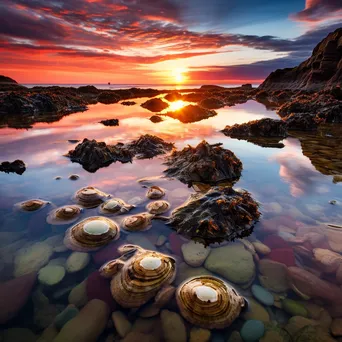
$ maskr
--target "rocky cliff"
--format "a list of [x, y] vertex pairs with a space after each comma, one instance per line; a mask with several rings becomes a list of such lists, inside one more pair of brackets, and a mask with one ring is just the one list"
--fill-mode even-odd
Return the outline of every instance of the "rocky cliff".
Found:
[[335, 86], [342, 86], [342, 28], [340, 28], [331, 33], [318, 44], [314, 49], [311, 57], [298, 66], [293, 68], [279, 69], [271, 73], [259, 87], [261, 89], [268, 90], [291, 89], [318, 90], [331, 88]]

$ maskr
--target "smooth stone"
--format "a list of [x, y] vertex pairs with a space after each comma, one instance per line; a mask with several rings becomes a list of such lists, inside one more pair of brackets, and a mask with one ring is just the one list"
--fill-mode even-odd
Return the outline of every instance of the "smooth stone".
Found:
[[74, 287], [69, 294], [68, 299], [69, 304], [72, 304], [79, 308], [82, 307], [88, 302], [87, 292], [86, 288], [87, 288], [86, 282], [87, 284], [87, 279], [84, 280], [84, 281]]
[[48, 305], [34, 309], [34, 315], [33, 320], [34, 318], [34, 324], [40, 328], [40, 329], [44, 329], [51, 325], [54, 321], [56, 316], [62, 311], [62, 307], [52, 304], [48, 304]]
[[65, 268], [65, 266], [67, 258], [63, 257], [57, 257], [59, 258], [51, 259], [47, 265], [48, 266], [61, 266]]
[[148, 318], [157, 316], [160, 312], [161, 308], [154, 302], [152, 302], [143, 307], [140, 311], [139, 309], [139, 316], [143, 318]]
[[112, 296], [110, 289], [110, 279], [105, 278], [100, 275], [99, 271], [95, 271], [89, 275], [87, 279], [86, 286], [87, 296], [88, 300], [98, 299], [103, 301], [110, 307], [111, 311], [116, 311], [117, 305]]
[[250, 282], [254, 278], [255, 274], [255, 266], [252, 254], [246, 250], [242, 244], [231, 244], [223, 247], [212, 249], [204, 265], [206, 269], [219, 275], [236, 284], [245, 284]]
[[160, 315], [161, 319], [161, 323], [163, 332], [163, 335], [166, 342], [187, 342], [187, 334], [185, 325], [183, 320], [181, 316], [175, 312], [167, 310], [162, 310]]
[[26, 236], [26, 232], [8, 232], [4, 231], [3, 233], [1, 230], [0, 235], [0, 247], [3, 247], [15, 242], [25, 237]]
[[239, 332], [237, 331], [233, 331], [229, 337], [227, 341], [228, 342], [243, 342], [243, 340]]
[[127, 237], [127, 242], [129, 242], [131, 244], [137, 245], [145, 249], [150, 250], [156, 250], [156, 246], [148, 239], [144, 233], [135, 233], [133, 234], [129, 234]]
[[16, 277], [39, 270], [48, 263], [50, 258], [53, 253], [53, 249], [48, 243], [44, 242], [37, 242], [30, 246], [25, 248], [20, 249], [17, 253], [14, 259], [14, 276]]
[[120, 337], [123, 338], [130, 332], [132, 328], [132, 324], [131, 323], [127, 318], [123, 312], [119, 311], [116, 311], [112, 313], [112, 320], [115, 328]]
[[154, 336], [149, 334], [139, 333], [141, 332], [137, 332], [131, 331], [133, 332], [129, 332], [125, 338], [119, 341], [124, 342], [158, 342], [161, 340], [157, 337], [159, 336]]
[[206, 329], [193, 327], [190, 332], [190, 342], [209, 342], [211, 338], [211, 331]]
[[266, 255], [270, 253], [271, 251], [271, 249], [266, 245], [259, 241], [254, 241], [256, 242], [252, 242], [253, 245], [257, 253], [262, 255]]
[[159, 235], [157, 240], [155, 244], [158, 247], [160, 247], [164, 245], [167, 241], [167, 237], [163, 235]]
[[322, 329], [321, 327], [317, 326], [312, 326], [308, 325], [299, 330], [295, 336], [294, 337], [295, 342], [308, 342], [306, 341], [315, 342], [336, 342], [336, 340], [335, 339], [331, 337], [330, 333]]
[[69, 305], [59, 314], [55, 317], [54, 323], [56, 328], [59, 330], [61, 330], [66, 323], [78, 315], [79, 311], [74, 305]]
[[175, 232], [172, 232], [168, 237], [169, 242], [170, 246], [170, 251], [171, 249], [172, 253], [178, 256], [182, 257], [182, 245], [186, 243], [186, 242], [180, 235]]
[[184, 262], [179, 264], [178, 263], [178, 267], [176, 275], [175, 284], [179, 285], [184, 281], [189, 278], [190, 278], [203, 275], [211, 275], [213, 274], [203, 267], [199, 267], [195, 268], [190, 266]]
[[282, 306], [284, 310], [288, 313], [293, 316], [297, 316], [308, 317], [308, 312], [306, 308], [304, 306], [297, 302], [291, 299], [284, 299], [282, 302]]
[[258, 341], [263, 342], [292, 342], [292, 339], [289, 333], [284, 329], [283, 329], [272, 323], [269, 323], [265, 325], [265, 331], [264, 336]]
[[272, 249], [270, 253], [267, 256], [267, 258], [277, 262], [282, 263], [289, 267], [291, 266], [295, 266], [296, 265], [294, 252], [292, 248], [275, 248], [277, 249]]
[[202, 265], [204, 263], [208, 256], [210, 252], [210, 247], [206, 247], [202, 244], [200, 243], [196, 243], [195, 241], [191, 241], [188, 243], [186, 243], [181, 246], [183, 257], [186, 263], [190, 266], [194, 267], [198, 267]]
[[132, 327], [132, 331], [143, 333], [145, 333], [147, 334], [152, 332], [156, 326], [160, 325], [160, 319], [159, 317], [143, 318], [140, 317], [136, 319]]
[[270, 306], [274, 304], [274, 298], [272, 294], [268, 291], [262, 287], [258, 285], [253, 285], [251, 288], [252, 293], [257, 300], [261, 303], [267, 306]]
[[36, 342], [50, 342], [57, 336], [59, 332], [55, 326], [56, 325], [52, 324], [46, 328], [40, 336]]
[[242, 313], [242, 317], [246, 320], [260, 320], [264, 322], [269, 322], [270, 320], [270, 316], [266, 309], [258, 302], [252, 298], [245, 298], [248, 302], [248, 306], [246, 310]]
[[74, 342], [78, 341], [87, 342], [92, 342], [97, 341], [97, 339], [105, 329], [110, 313], [108, 305], [104, 302], [98, 299], [94, 299], [87, 303], [87, 305], [83, 307], [79, 314], [68, 322], [64, 326], [58, 335], [52, 342]]
[[240, 332], [242, 339], [246, 342], [258, 341], [261, 337], [263, 337], [265, 331], [265, 327], [263, 322], [259, 320], [249, 320], [244, 323], [244, 324], [241, 329]]
[[15, 278], [3, 283], [0, 283], [0, 324], [4, 324], [17, 315], [20, 310], [25, 304], [29, 298], [32, 290], [36, 281], [37, 272], [33, 272], [22, 276]]
[[271, 249], [285, 248], [289, 248], [290, 246], [284, 239], [277, 235], [268, 235], [263, 241], [263, 243], [269, 247]]
[[66, 262], [66, 270], [68, 273], [72, 273], [77, 272], [83, 269], [87, 266], [90, 261], [90, 256], [88, 253], [78, 252], [73, 252], [68, 258]]
[[321, 306], [317, 304], [307, 301], [301, 301], [300, 303], [305, 307], [308, 313], [308, 317], [317, 321], [320, 325], [329, 329], [333, 319], [332, 318], [327, 310]]
[[63, 279], [65, 275], [65, 270], [63, 266], [47, 265], [49, 266], [46, 266], [41, 269], [40, 270], [38, 274], [38, 279], [41, 284], [48, 286], [53, 286], [61, 282]]
[[330, 327], [331, 332], [333, 336], [337, 337], [342, 336], [342, 318], [335, 318], [332, 322], [332, 323]]
[[37, 336], [30, 330], [25, 328], [12, 328], [4, 330], [0, 333], [0, 338], [1, 342], [34, 342], [37, 340]]
[[308, 326], [317, 325], [317, 322], [314, 321], [310, 319], [300, 316], [294, 316], [290, 318], [285, 328], [290, 334], [291, 336], [295, 336], [299, 330], [301, 330], [303, 327]]

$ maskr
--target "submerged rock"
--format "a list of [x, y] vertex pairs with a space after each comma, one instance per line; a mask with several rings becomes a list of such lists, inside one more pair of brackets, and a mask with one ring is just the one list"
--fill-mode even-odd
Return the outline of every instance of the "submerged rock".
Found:
[[136, 102], [134, 101], [125, 101], [121, 102], [121, 105], [128, 106], [132, 106], [136, 104]]
[[165, 164], [169, 167], [164, 171], [168, 177], [176, 177], [182, 182], [190, 185], [194, 182], [198, 182], [211, 184], [215, 184], [226, 181], [236, 181], [240, 177], [242, 169], [242, 163], [231, 150], [221, 148], [221, 143], [217, 144], [211, 145], [205, 141], [203, 141], [195, 147], [189, 146], [180, 151], [174, 151], [167, 159]]
[[26, 166], [24, 162], [20, 160], [16, 160], [12, 162], [10, 162], [6, 161], [1, 163], [0, 166], [0, 172], [11, 173], [15, 173], [20, 175], [24, 173], [26, 169]]
[[190, 123], [200, 121], [204, 119], [207, 119], [216, 115], [218, 114], [213, 110], [207, 109], [197, 105], [188, 105], [186, 106], [181, 108], [175, 111], [171, 112], [166, 112], [168, 113], [164, 114], [172, 118], [177, 119], [183, 123]]
[[165, 109], [169, 107], [169, 104], [165, 102], [159, 98], [152, 98], [141, 104], [141, 108], [142, 107], [149, 110], [153, 112], [160, 112]]
[[158, 123], [164, 121], [162, 117], [159, 115], [154, 115], [150, 117], [149, 120], [154, 123]]
[[205, 194], [198, 193], [190, 196], [189, 200], [173, 211], [169, 223], [178, 233], [206, 244], [227, 240], [231, 241], [251, 234], [253, 225], [260, 215], [257, 202], [254, 201], [248, 192], [238, 192], [230, 187], [214, 187]]
[[108, 120], [103, 120], [99, 122], [106, 126], [119, 126], [119, 120], [117, 119], [106, 119]]

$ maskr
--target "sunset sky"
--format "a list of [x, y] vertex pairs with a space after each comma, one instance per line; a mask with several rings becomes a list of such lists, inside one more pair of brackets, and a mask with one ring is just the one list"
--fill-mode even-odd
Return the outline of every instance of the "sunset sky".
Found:
[[21, 83], [62, 83], [75, 84], [79, 83], [146, 84], [195, 84], [214, 83], [219, 84], [248, 82], [259, 83], [272, 71], [278, 68], [295, 66], [310, 55], [315, 45], [330, 32], [342, 26], [342, 0], [336, 0], [225, 0], [11, 0], [2, 0], [0, 6], [0, 50], [1, 74], [11, 77]]

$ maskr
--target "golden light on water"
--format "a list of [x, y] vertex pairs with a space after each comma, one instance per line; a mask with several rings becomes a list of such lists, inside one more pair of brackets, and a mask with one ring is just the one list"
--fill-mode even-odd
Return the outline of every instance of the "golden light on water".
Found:
[[186, 107], [186, 103], [184, 101], [180, 100], [177, 101], [173, 102], [170, 102], [169, 104], [168, 111], [176, 111], [184, 107], [185, 105]]

